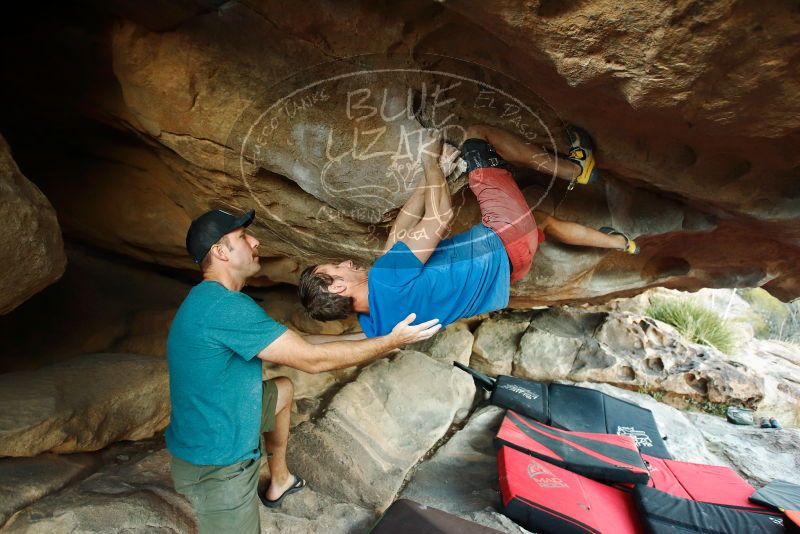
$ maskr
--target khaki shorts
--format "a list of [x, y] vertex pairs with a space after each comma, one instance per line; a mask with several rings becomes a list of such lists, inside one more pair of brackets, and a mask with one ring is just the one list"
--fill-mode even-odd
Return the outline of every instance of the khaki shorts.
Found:
[[[173, 456], [171, 470], [175, 489], [189, 500], [196, 515], [200, 534], [232, 533], [253, 534], [260, 533], [259, 500], [257, 489], [259, 479], [260, 459], [252, 459], [226, 466], [195, 465]], [[277, 398], [277, 387], [273, 381], [263, 381], [263, 389], [261, 423], [261, 432], [267, 432], [274, 429]]]
[[261, 427], [261, 433], [272, 431], [275, 425], [277, 400], [278, 395], [277, 386], [273, 380], [267, 380], [262, 382], [262, 404]]

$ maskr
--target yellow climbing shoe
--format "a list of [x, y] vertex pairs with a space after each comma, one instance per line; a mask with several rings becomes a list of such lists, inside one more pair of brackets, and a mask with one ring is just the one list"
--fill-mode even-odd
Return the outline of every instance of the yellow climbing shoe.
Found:
[[593, 153], [594, 147], [591, 137], [582, 129], [573, 125], [567, 125], [566, 131], [570, 145], [570, 149], [568, 155], [568, 160], [578, 165], [581, 170], [580, 174], [574, 178], [572, 183], [587, 184], [595, 182], [599, 179], [599, 174]]
[[621, 250], [627, 254], [638, 255], [640, 252], [640, 247], [636, 244], [634, 240], [624, 233], [616, 230], [610, 227], [602, 227], [598, 230], [601, 232], [610, 235], [620, 235], [625, 239], [626, 243], [625, 247]]

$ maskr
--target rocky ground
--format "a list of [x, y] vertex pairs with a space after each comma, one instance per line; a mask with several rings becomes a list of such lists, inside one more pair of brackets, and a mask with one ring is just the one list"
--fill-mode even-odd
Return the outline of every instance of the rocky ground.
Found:
[[[800, 481], [798, 398], [800, 369], [797, 345], [752, 337], [750, 305], [730, 291], [705, 292], [693, 296], [728, 313], [740, 325], [741, 349], [731, 355], [686, 341], [675, 329], [644, 315], [650, 297], [672, 293], [660, 289], [632, 299], [615, 300], [602, 306], [505, 311], [456, 323], [428, 341], [366, 367], [312, 375], [276, 367], [265, 368], [265, 376], [290, 375], [296, 383], [297, 398], [290, 441], [290, 467], [308, 480], [310, 489], [288, 498], [280, 511], [262, 511], [263, 532], [366, 532], [390, 502], [403, 496], [506, 532], [524, 532], [500, 514], [493, 436], [503, 412], [489, 405], [466, 374], [452, 367], [451, 361], [465, 362], [488, 373], [575, 382], [640, 404], [652, 410], [672, 455], [681, 460], [731, 466], [756, 486], [775, 478]], [[169, 303], [187, 282], [150, 274], [146, 283], [160, 285], [161, 300], [149, 310], [131, 298], [132, 311], [107, 314], [108, 335], [91, 347], [100, 353], [81, 355], [66, 353], [56, 364], [43, 360], [0, 375], [0, 454], [13, 457], [0, 458], [0, 528], [1, 532], [192, 532], [195, 527], [188, 504], [171, 487], [168, 455], [160, 435], [169, 418], [163, 344], [171, 315]], [[299, 314], [294, 292], [276, 289], [253, 293], [273, 316], [299, 331], [339, 333], [353, 330], [352, 322], [319, 324]], [[727, 405], [748, 405], [759, 415], [775, 415], [786, 427], [780, 430], [733, 426], [712, 413]], [[126, 266], [70, 249], [71, 264], [132, 280]], [[262, 484], [270, 476], [264, 462]], [[36, 350], [48, 352], [46, 342]]]
[[[322, 414], [293, 428], [290, 444], [290, 468], [307, 477], [310, 489], [289, 497], [279, 511], [262, 510], [263, 532], [303, 533], [322, 532], [366, 532], [393, 498], [406, 497], [506, 532], [526, 532], [498, 513], [499, 497], [493, 438], [503, 411], [480, 400], [473, 408], [474, 387], [465, 374], [420, 352], [404, 351], [391, 359], [368, 366], [337, 392]], [[169, 475], [169, 455], [159, 437], [116, 444], [96, 453], [44, 454], [31, 458], [0, 459], [0, 521], [6, 521], [0, 532], [18, 533], [89, 532], [192, 532], [195, 527], [187, 503], [173, 491]], [[644, 395], [607, 385], [579, 383], [637, 403], [652, 410], [672, 455], [681, 460], [731, 466], [756, 486], [778, 477], [800, 482], [800, 456], [797, 449], [800, 432], [796, 427], [779, 430], [737, 427], [709, 414], [680, 411]], [[265, 462], [262, 468], [262, 483], [269, 477]]]

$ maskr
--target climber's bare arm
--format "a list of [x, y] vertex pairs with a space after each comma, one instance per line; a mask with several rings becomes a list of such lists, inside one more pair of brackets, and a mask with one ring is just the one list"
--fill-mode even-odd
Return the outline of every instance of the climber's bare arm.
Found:
[[[427, 173], [425, 173], [412, 194], [401, 209], [391, 228], [389, 236], [383, 248], [383, 253], [387, 252], [397, 241], [402, 239], [419, 223], [425, 212], [425, 196], [427, 181]], [[441, 148], [441, 153], [438, 160], [439, 166], [444, 176], [448, 176], [455, 171], [460, 151], [451, 145], [443, 144]], [[422, 140], [430, 144], [429, 152], [434, 155], [438, 147], [430, 136]], [[444, 200], [447, 204], [442, 206], [442, 210], [449, 209], [449, 189]]]
[[440, 132], [432, 131], [425, 137], [422, 159], [426, 182], [424, 194], [424, 214], [417, 224], [401, 239], [422, 263], [427, 262], [441, 240], [446, 234], [453, 217], [450, 194], [446, 180], [439, 163], [442, 147], [442, 138]]
[[387, 240], [383, 248], [383, 253], [387, 252], [397, 242], [399, 238], [405, 237], [410, 230], [415, 227], [423, 215], [425, 208], [425, 189], [426, 181], [424, 175], [412, 194], [400, 210], [392, 226]]

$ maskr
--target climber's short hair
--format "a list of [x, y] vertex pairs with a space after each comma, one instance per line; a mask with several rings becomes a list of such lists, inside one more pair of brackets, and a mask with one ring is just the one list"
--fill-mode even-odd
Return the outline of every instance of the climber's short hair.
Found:
[[333, 277], [327, 274], [314, 272], [319, 265], [312, 265], [304, 269], [301, 274], [298, 289], [299, 296], [302, 304], [309, 316], [316, 320], [323, 321], [328, 321], [345, 319], [354, 312], [353, 299], [351, 297], [329, 292], [328, 288], [334, 281]]

